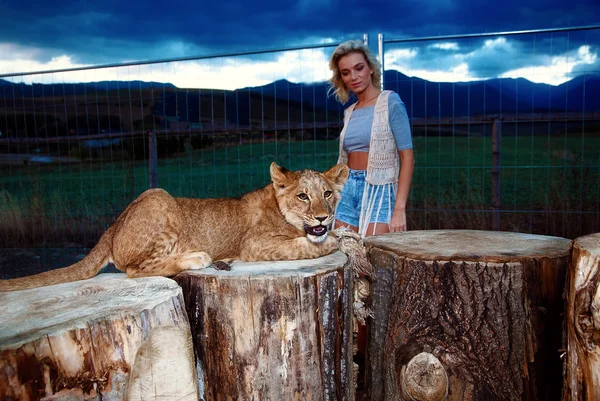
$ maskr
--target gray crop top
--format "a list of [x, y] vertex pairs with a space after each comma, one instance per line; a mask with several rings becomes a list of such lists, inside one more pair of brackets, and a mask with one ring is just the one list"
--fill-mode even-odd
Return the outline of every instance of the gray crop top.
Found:
[[[357, 151], [368, 152], [370, 143], [372, 125], [373, 121], [374, 106], [370, 106], [353, 110], [350, 120], [346, 129], [344, 140], [344, 148], [349, 153]], [[389, 123], [395, 139], [398, 151], [413, 148], [410, 126], [405, 106], [397, 93], [391, 92], [388, 99], [389, 117]]]

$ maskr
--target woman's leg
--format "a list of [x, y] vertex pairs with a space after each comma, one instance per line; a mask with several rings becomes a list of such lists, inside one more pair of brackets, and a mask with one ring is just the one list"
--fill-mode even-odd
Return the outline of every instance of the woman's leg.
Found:
[[350, 170], [348, 178], [341, 192], [341, 198], [337, 206], [334, 227], [336, 229], [343, 227], [349, 228], [353, 231], [358, 233], [358, 227], [360, 212], [360, 203], [362, 199], [362, 193], [364, 185], [364, 177], [362, 177], [363, 172]]
[[334, 229], [345, 227], [350, 229], [355, 232], [358, 232], [358, 227], [343, 222], [336, 219], [334, 226]]
[[389, 225], [390, 224], [384, 223], [370, 223], [368, 226], [367, 231], [365, 236], [369, 236], [374, 235], [389, 233], [390, 232]]

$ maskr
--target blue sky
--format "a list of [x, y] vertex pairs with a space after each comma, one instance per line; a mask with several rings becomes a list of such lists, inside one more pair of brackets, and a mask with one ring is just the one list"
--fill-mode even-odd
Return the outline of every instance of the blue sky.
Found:
[[[335, 42], [362, 37], [367, 32], [375, 46], [377, 32], [389, 39], [600, 25], [600, 0], [574, 0], [569, 2], [548, 0], [490, 2], [486, 0], [443, 0], [367, 1], [309, 0], [291, 1], [269, 0], [219, 2], [108, 0], [100, 2], [78, 1], [49, 2], [36, 0], [27, 2], [0, 0], [0, 74], [167, 58], [196, 56]], [[386, 46], [386, 68], [399, 70], [407, 75], [442, 81], [465, 81], [500, 76], [512, 77], [523, 76], [533, 81], [559, 84], [583, 72], [600, 72], [600, 30], [590, 31], [397, 44]], [[259, 84], [282, 78], [298, 81], [320, 81], [328, 78], [327, 60], [332, 48], [297, 52], [282, 52], [259, 57], [241, 57], [211, 60], [201, 63], [181, 63], [143, 67], [138, 69], [95, 71], [56, 77], [41, 77], [24, 79], [76, 79], [89, 81], [138, 78], [172, 82], [178, 86], [232, 88]]]

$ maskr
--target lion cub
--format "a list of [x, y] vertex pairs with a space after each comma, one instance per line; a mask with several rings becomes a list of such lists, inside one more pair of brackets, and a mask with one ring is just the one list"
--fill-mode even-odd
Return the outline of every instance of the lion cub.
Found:
[[347, 165], [339, 164], [322, 173], [312, 170], [290, 171], [272, 162], [270, 169], [272, 183], [238, 198], [209, 199], [175, 198], [162, 189], [151, 189], [144, 192], [128, 206], [85, 258], [71, 266], [27, 277], [0, 281], [0, 291], [20, 290], [91, 278], [103, 267], [111, 262], [130, 277], [154, 276], [173, 276], [184, 270], [206, 268], [213, 260], [236, 259], [247, 261], [287, 260], [313, 258], [329, 254], [338, 249], [337, 240], [328, 234], [340, 196], [340, 192], [348, 177]]

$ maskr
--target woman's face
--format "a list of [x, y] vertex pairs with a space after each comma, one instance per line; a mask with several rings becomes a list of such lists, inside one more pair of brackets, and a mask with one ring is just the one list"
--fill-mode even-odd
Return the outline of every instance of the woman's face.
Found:
[[338, 61], [338, 67], [343, 81], [347, 88], [353, 92], [359, 94], [366, 90], [372, 83], [371, 75], [373, 72], [365, 58], [362, 52], [352, 52], [341, 57]]

